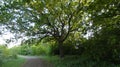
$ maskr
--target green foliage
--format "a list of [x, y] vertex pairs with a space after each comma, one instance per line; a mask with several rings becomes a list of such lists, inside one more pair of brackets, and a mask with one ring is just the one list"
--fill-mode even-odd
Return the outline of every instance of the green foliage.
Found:
[[34, 45], [30, 47], [32, 48], [33, 55], [46, 55], [46, 51], [45, 51], [47, 48], [41, 45], [36, 46]]
[[1, 66], [3, 62], [6, 61], [6, 60], [9, 56], [10, 55], [8, 49], [4, 46], [0, 46], [0, 64]]
[[[54, 40], [54, 42], [48, 42], [47, 45], [43, 43], [41, 44], [33, 45], [36, 41], [27, 40], [29, 43], [34, 41], [32, 45], [24, 45], [20, 47], [20, 54], [25, 55], [50, 55], [48, 54], [54, 55], [59, 54], [59, 49], [61, 44], [63, 46], [62, 49], [64, 50], [64, 54], [71, 55], [77, 55], [75, 54], [86, 56], [84, 57], [91, 58], [89, 60], [79, 63], [80, 59], [78, 60], [79, 62], [76, 62], [76, 64], [72, 64], [75, 62], [70, 61], [69, 64], [65, 63], [67, 59], [71, 59], [69, 58], [65, 59], [61, 66], [68, 66], [68, 67], [81, 64], [82, 65], [83, 64], [87, 65], [82, 67], [92, 67], [97, 64], [99, 65], [98, 62], [101, 63], [100, 61], [103, 60], [115, 63], [119, 63], [120, 61], [120, 10], [120, 1], [118, 0], [67, 0], [55, 0], [57, 1], [49, 0], [28, 0], [22, 1], [24, 0], [20, 0], [18, 1], [10, 2], [10, 3], [2, 5], [0, 9], [0, 22], [7, 22], [8, 26], [12, 27], [12, 30], [16, 31], [25, 32], [27, 36], [33, 37], [33, 39], [36, 38], [36, 40], [41, 41], [39, 40], [45, 37], [46, 38], [47, 37], [46, 41], [50, 40]], [[0, 58], [8, 58], [11, 53], [9, 53], [9, 50], [4, 47], [1, 47], [0, 52]], [[91, 33], [92, 31], [93, 35], [87, 39], [83, 38], [85, 32]], [[105, 63], [103, 61], [103, 65], [107, 65], [105, 61]], [[0, 59], [1, 64], [4, 60]], [[31, 24], [34, 23], [33, 27], [29, 24]], [[14, 52], [12, 56], [15, 56]], [[56, 41], [60, 44], [55, 43]], [[10, 23], [8, 23], [9, 20]], [[15, 22], [12, 21], [14, 20]], [[80, 40], [83, 39], [85, 40]], [[60, 62], [61, 64], [61, 59]], [[91, 63], [89, 62], [92, 61]]]
[[[63, 42], [71, 35], [69, 34], [79, 30], [80, 31], [82, 31], [84, 27], [83, 25], [82, 27], [83, 19], [85, 16], [86, 12], [84, 12], [91, 2], [92, 0], [87, 1], [73, 0], [64, 0], [66, 1], [60, 0], [56, 1], [40, 0], [24, 0], [26, 1], [20, 0], [11, 0], [13, 1], [8, 1], [6, 5], [5, 3], [3, 8], [2, 6], [3, 9], [5, 6], [6, 10], [5, 8], [6, 11], [1, 12], [2, 17], [3, 16], [2, 20], [7, 20], [3, 22], [6, 22], [8, 24], [9, 28], [10, 29], [16, 33], [16, 31], [19, 32], [26, 34], [26, 35], [37, 39], [37, 40], [41, 39], [45, 37], [49, 37], [57, 41], [60, 44], [56, 44], [59, 45], [60, 55], [64, 54], [63, 53], [62, 48]], [[27, 49], [26, 49], [23, 51], [21, 52], [26, 52]], [[9, 16], [7, 16], [3, 14], [7, 14]], [[28, 54], [29, 52], [28, 53], [24, 53], [24, 54]], [[30, 24], [34, 24], [33, 26]], [[5, 18], [8, 17], [7, 19]]]
[[14, 52], [16, 51], [12, 51], [5, 46], [0, 46], [0, 65], [4, 64], [3, 63], [8, 61], [12, 59], [16, 59], [17, 57], [16, 53]]
[[9, 49], [11, 56], [11, 58], [17, 59], [17, 54], [20, 53], [20, 47], [14, 46], [16, 47], [13, 47]]
[[50, 50], [51, 52], [49, 44], [45, 44], [35, 45], [34, 44], [30, 46], [26, 45], [22, 45], [20, 48], [20, 50], [19, 54], [24, 55], [50, 55], [50, 53], [51, 55]]
[[53, 56], [41, 57], [42, 58], [49, 61], [54, 64], [54, 67], [119, 67], [120, 65], [118, 65], [120, 64], [116, 65], [110, 62], [102, 61], [101, 60], [99, 61], [91, 60], [93, 59], [83, 56], [79, 56], [75, 55], [77, 56], [74, 55], [72, 56], [67, 56], [63, 58], [62, 59], [57, 56]]
[[[104, 60], [115, 63], [119, 63], [120, 55], [120, 47], [119, 49], [120, 41], [119, 43], [120, 39], [120, 31], [119, 33], [120, 29], [120, 24], [119, 24], [120, 19], [119, 14], [120, 16], [119, 6], [120, 6], [119, 2], [120, 2], [119, 0], [107, 0], [109, 1], [101, 0], [96, 0], [92, 3], [91, 3], [89, 7], [87, 12], [91, 15], [90, 17], [88, 16], [92, 23], [91, 27], [87, 30], [92, 30], [93, 34], [93, 36], [87, 40], [86, 39], [86, 43], [84, 43], [85, 52], [83, 53], [84, 57], [86, 54], [86, 56], [98, 61], [100, 60]], [[103, 5], [100, 5], [101, 4]]]
[[120, 28], [114, 27], [114, 25], [111, 29], [111, 27], [105, 27], [98, 32], [100, 33], [95, 33], [95, 36], [86, 41], [85, 46], [84, 44], [85, 50], [85, 54], [88, 54], [86, 55], [94, 59], [99, 61], [100, 60], [104, 60], [109, 61], [115, 63], [119, 63], [120, 59], [120, 46], [119, 48], [120, 42], [119, 43], [120, 38], [119, 34], [120, 34], [118, 31], [120, 31]]
[[25, 59], [19, 58], [15, 59], [13, 59], [4, 63], [2, 66], [3, 67], [21, 67], [25, 61]]
[[[64, 54], [67, 55], [81, 55], [83, 53], [84, 49], [85, 48], [81, 46], [81, 44], [76, 45], [76, 42], [70, 43], [72, 42], [67, 41], [69, 42], [64, 43], [62, 50], [63, 49], [64, 50]], [[51, 49], [52, 54], [55, 55], [59, 55], [59, 49], [58, 45], [55, 44], [50, 47]]]
[[30, 52], [30, 47], [28, 45], [24, 45], [20, 47], [20, 51], [19, 54], [24, 55], [28, 55], [32, 52]]

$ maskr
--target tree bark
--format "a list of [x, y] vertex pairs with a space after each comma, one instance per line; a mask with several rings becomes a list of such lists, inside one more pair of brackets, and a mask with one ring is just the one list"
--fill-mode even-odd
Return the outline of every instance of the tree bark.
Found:
[[64, 53], [63, 42], [59, 41], [58, 43], [59, 47], [59, 54], [60, 58], [63, 58], [64, 57]]

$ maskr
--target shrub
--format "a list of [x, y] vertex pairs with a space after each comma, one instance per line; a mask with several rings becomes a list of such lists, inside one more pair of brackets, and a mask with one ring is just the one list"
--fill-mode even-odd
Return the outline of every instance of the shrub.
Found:
[[0, 66], [1, 66], [3, 62], [3, 58], [1, 48], [0, 50]]
[[32, 46], [31, 47], [32, 51], [32, 55], [49, 55], [50, 53], [50, 51], [49, 46], [41, 45], [36, 45], [38, 46], [34, 45]]
[[23, 45], [20, 47], [20, 51], [19, 54], [24, 55], [30, 55], [31, 54], [30, 47], [27, 45]]
[[7, 60], [8, 60], [10, 54], [8, 49], [4, 46], [0, 46], [0, 65], [2, 65], [2, 63], [6, 61]]
[[115, 38], [109, 39], [114, 36], [104, 36], [106, 37], [105, 39], [102, 35], [100, 38], [100, 35], [97, 39], [93, 38], [90, 39], [86, 41], [85, 45], [84, 43], [85, 50], [84, 55], [88, 56], [94, 60], [99, 60], [97, 61], [102, 60], [103, 60], [115, 63], [119, 63], [120, 59], [120, 48], [117, 43], [119, 41], [116, 41], [116, 43], [113, 43], [112, 39], [117, 39]]
[[48, 44], [44, 44], [34, 45], [34, 44], [30, 46], [26, 45], [22, 45], [20, 48], [20, 50], [19, 54], [24, 55], [50, 55], [51, 53], [50, 54], [51, 51], [50, 46]]
[[5, 46], [0, 46], [0, 65], [4, 64], [3, 63], [12, 59], [16, 59], [17, 57], [17, 53], [16, 55], [15, 51], [11, 51], [11, 49], [9, 49]]
[[[83, 44], [76, 45], [75, 42], [71, 43], [72, 42], [65, 42], [63, 46], [64, 54], [67, 55], [81, 55], [83, 53], [84, 49], [85, 48], [81, 45]], [[59, 55], [59, 48], [57, 44], [52, 45], [50, 46], [51, 50], [51, 53], [54, 55]]]

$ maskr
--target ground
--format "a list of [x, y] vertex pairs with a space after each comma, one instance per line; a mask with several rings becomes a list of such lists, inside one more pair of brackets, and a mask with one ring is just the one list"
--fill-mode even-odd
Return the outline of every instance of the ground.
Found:
[[19, 56], [26, 59], [26, 62], [21, 66], [24, 67], [53, 67], [53, 65], [49, 62], [39, 58], [38, 56]]

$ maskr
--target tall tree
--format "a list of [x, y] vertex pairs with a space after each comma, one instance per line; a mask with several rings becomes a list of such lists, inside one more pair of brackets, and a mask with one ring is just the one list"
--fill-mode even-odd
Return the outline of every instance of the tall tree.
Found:
[[14, 0], [8, 1], [6, 0], [6, 2], [4, 2], [4, 4], [1, 9], [1, 11], [3, 11], [0, 16], [5, 17], [0, 20], [0, 21], [5, 22], [6, 22], [7, 26], [13, 30], [17, 32], [23, 32], [31, 38], [36, 38], [37, 40], [41, 39], [45, 37], [49, 37], [50, 38], [55, 39], [58, 44], [59, 48], [60, 57], [63, 57], [64, 55], [63, 45], [65, 40], [70, 36], [70, 33], [72, 33], [76, 31], [82, 32], [83, 31], [85, 26], [85, 22], [87, 19], [87, 7], [94, 1], [90, 0], [24, 0], [26, 1], [20, 0]]
[[43, 34], [43, 38], [44, 37], [48, 36], [53, 38], [54, 39], [55, 39], [58, 44], [60, 53], [60, 57], [63, 57], [64, 55], [64, 51], [63, 44], [65, 40], [69, 37], [70, 33], [74, 32], [75, 31], [82, 30], [82, 19], [84, 15], [84, 12], [85, 6], [81, 0], [75, 0], [77, 1], [70, 0], [66, 0], [62, 1], [64, 0], [52, 1], [52, 0], [50, 1], [45, 0], [41, 1], [33, 1], [28, 3], [30, 4], [32, 9], [36, 10], [36, 11], [39, 15], [36, 16], [36, 17], [38, 21], [36, 22], [35, 23], [35, 36], [36, 34], [38, 35]]

